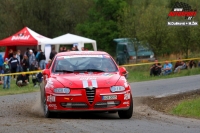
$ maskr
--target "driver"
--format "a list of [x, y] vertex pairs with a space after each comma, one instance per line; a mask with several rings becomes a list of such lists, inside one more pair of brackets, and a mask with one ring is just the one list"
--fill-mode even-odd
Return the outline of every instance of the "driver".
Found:
[[89, 69], [101, 69], [102, 65], [102, 59], [96, 58], [92, 58], [94, 59], [91, 59], [89, 67]]

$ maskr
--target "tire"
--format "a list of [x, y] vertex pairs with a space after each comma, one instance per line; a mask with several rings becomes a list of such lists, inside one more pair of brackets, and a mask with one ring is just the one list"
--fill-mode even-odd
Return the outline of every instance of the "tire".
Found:
[[44, 117], [47, 118], [53, 118], [54, 116], [53, 112], [50, 112], [48, 109], [48, 105], [46, 104], [46, 100], [44, 87], [44, 83], [43, 81], [40, 85], [41, 100], [41, 105], [43, 109]]
[[44, 90], [40, 84], [40, 92], [41, 98], [40, 96], [41, 100], [40, 98], [41, 104], [42, 105], [43, 105], [44, 97], [45, 97], [44, 92]]
[[130, 104], [130, 108], [128, 110], [124, 110], [118, 111], [118, 114], [121, 119], [130, 119], [132, 117], [133, 111], [133, 100], [131, 95]]
[[54, 117], [53, 113], [48, 110], [48, 105], [46, 103], [46, 99], [45, 99], [43, 104], [44, 116], [46, 118], [53, 118]]

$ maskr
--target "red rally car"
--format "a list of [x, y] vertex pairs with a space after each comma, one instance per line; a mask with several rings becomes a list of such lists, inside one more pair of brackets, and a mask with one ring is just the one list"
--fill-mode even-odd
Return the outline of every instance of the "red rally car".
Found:
[[128, 119], [132, 117], [133, 109], [133, 102], [131, 90], [130, 86], [126, 79], [127, 70], [123, 67], [119, 67], [114, 60], [109, 54], [105, 52], [95, 51], [72, 51], [70, 52], [66, 52], [58, 53], [53, 60], [52, 63], [48, 69], [43, 70], [43, 81], [40, 86], [41, 92], [41, 98], [44, 109], [44, 116], [48, 118], [53, 116], [51, 115], [56, 112], [66, 112], [83, 111], [87, 111], [118, 112], [119, 117], [122, 118]]

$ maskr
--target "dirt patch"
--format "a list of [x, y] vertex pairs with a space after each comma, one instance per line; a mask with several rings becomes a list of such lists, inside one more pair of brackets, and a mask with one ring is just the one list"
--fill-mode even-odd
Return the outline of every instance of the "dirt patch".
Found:
[[145, 105], [149, 107], [154, 110], [165, 113], [166, 114], [170, 114], [169, 111], [177, 105], [184, 100], [187, 100], [196, 98], [200, 97], [200, 90], [197, 90], [189, 92], [178, 94], [177, 94], [169, 96], [157, 98], [158, 97], [148, 97], [140, 98], [136, 98], [138, 103], [140, 103], [145, 106]]

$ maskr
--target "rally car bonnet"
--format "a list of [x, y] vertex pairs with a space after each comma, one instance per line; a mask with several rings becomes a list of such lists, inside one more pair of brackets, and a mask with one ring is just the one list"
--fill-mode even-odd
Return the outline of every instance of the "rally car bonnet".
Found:
[[119, 80], [120, 76], [118, 73], [102, 73], [100, 74], [66, 74], [53, 77], [55, 78], [55, 79], [66, 87], [73, 88], [86, 88], [90, 86], [97, 88], [102, 87], [109, 87], [115, 85], [118, 80]]

